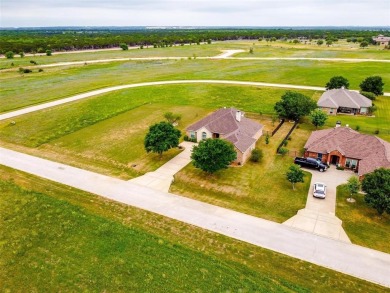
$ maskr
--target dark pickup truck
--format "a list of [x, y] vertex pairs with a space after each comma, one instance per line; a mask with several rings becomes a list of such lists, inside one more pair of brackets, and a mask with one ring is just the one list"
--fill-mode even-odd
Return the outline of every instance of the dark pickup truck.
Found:
[[321, 172], [323, 172], [327, 170], [327, 166], [319, 161], [313, 158], [304, 158], [296, 157], [294, 160], [294, 164], [300, 165], [302, 167], [313, 168], [317, 169]]

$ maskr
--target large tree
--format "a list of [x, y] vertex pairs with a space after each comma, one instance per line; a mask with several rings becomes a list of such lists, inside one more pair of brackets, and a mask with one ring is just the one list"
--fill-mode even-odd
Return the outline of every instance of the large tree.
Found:
[[181, 135], [180, 131], [171, 124], [167, 122], [161, 122], [151, 126], [145, 138], [144, 143], [145, 148], [148, 153], [151, 152], [158, 153], [161, 157], [163, 152], [175, 147], [177, 147], [179, 143], [179, 139]]
[[194, 146], [193, 151], [191, 157], [193, 163], [195, 167], [200, 169], [210, 174], [214, 173], [219, 170], [227, 168], [237, 157], [237, 154], [235, 150], [233, 145], [229, 142], [221, 139], [213, 139], [209, 138], [200, 142], [198, 146]]
[[333, 76], [326, 85], [326, 89], [328, 90], [333, 89], [338, 89], [343, 87], [347, 89], [349, 88], [349, 83], [348, 79], [347, 79], [342, 76]]
[[379, 76], [370, 76], [372, 77], [367, 77], [366, 79], [362, 81], [360, 85], [361, 91], [369, 92], [373, 93], [378, 96], [383, 94], [383, 88], [384, 84], [381, 77]]
[[317, 108], [316, 102], [310, 98], [300, 93], [291, 91], [287, 91], [281, 98], [281, 101], [277, 102], [274, 107], [275, 111], [282, 117], [297, 121], [302, 117], [307, 115], [313, 110]]
[[294, 164], [289, 167], [289, 171], [286, 173], [286, 177], [288, 181], [292, 183], [293, 190], [295, 190], [295, 183], [302, 182], [303, 184], [304, 180], [304, 174], [302, 170], [301, 170], [299, 166]]
[[366, 175], [365, 176], [362, 183], [362, 188], [365, 193], [366, 191], [365, 199], [366, 203], [375, 208], [380, 216], [385, 212], [390, 215], [390, 169], [380, 168], [373, 172]]
[[311, 121], [312, 123], [316, 128], [316, 130], [319, 126], [323, 126], [325, 123], [328, 117], [326, 113], [320, 109], [314, 109], [310, 114]]

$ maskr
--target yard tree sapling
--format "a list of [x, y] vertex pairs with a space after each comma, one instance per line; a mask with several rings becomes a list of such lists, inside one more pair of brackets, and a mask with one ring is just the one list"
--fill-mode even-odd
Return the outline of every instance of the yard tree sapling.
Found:
[[343, 87], [347, 89], [349, 88], [349, 83], [348, 79], [347, 79], [342, 76], [333, 76], [326, 85], [326, 90], [334, 89], [338, 89]]
[[52, 51], [50, 50], [46, 50], [46, 55], [48, 56], [52, 56]]
[[12, 51], [8, 51], [5, 53], [5, 57], [8, 59], [10, 59], [14, 58], [14, 52]]
[[316, 130], [319, 126], [323, 126], [328, 118], [326, 113], [320, 109], [314, 109], [310, 114], [311, 121], [312, 123], [316, 128]]
[[380, 168], [373, 172], [365, 175], [362, 184], [362, 190], [367, 193], [364, 198], [366, 203], [376, 209], [379, 215], [381, 215], [385, 212], [390, 215], [390, 169]]
[[281, 97], [281, 101], [277, 102], [274, 107], [275, 111], [282, 117], [287, 118], [291, 120], [298, 121], [302, 117], [307, 115], [313, 110], [317, 108], [316, 102], [310, 98], [300, 93], [292, 91], [288, 91]]
[[164, 118], [170, 123], [173, 124], [177, 123], [181, 120], [182, 116], [179, 114], [175, 114], [171, 112], [167, 112], [164, 114]]
[[194, 146], [191, 156], [192, 161], [194, 166], [210, 174], [212, 174], [219, 170], [228, 168], [229, 165], [237, 158], [237, 154], [232, 143], [221, 139], [213, 139], [209, 138], [201, 141], [198, 146]]
[[128, 45], [124, 43], [122, 43], [119, 45], [121, 49], [125, 51], [126, 50], [128, 50]]
[[294, 165], [296, 164], [289, 166], [289, 170], [286, 174], [287, 180], [292, 183], [293, 190], [295, 190], [295, 183], [302, 182], [303, 184], [304, 180], [304, 175], [305, 175], [298, 165]]
[[349, 201], [352, 202], [352, 196], [358, 193], [359, 190], [361, 185], [359, 179], [355, 176], [353, 176], [348, 179], [347, 188], [350, 194], [350, 196]]
[[379, 76], [370, 76], [372, 77], [367, 77], [366, 79], [362, 81], [360, 85], [361, 91], [369, 92], [373, 93], [378, 96], [379, 95], [383, 95], [383, 88], [384, 84], [381, 77]]
[[163, 152], [175, 147], [177, 147], [179, 143], [179, 139], [182, 133], [171, 124], [167, 122], [161, 122], [151, 126], [145, 138], [144, 143], [145, 149], [148, 153], [151, 152], [158, 153], [161, 157]]

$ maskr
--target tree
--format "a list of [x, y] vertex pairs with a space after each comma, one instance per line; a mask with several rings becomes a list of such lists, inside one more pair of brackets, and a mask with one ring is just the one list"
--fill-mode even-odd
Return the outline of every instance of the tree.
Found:
[[320, 109], [314, 109], [310, 114], [311, 121], [312, 123], [316, 128], [316, 130], [319, 126], [323, 126], [325, 123], [328, 117], [326, 113]]
[[324, 42], [323, 40], [318, 40], [317, 43], [317, 45], [321, 46]]
[[52, 51], [50, 50], [46, 50], [46, 55], [48, 56], [52, 56]]
[[253, 162], [261, 162], [263, 158], [263, 151], [259, 149], [256, 148], [252, 150], [250, 160]]
[[383, 88], [384, 84], [381, 77], [379, 76], [370, 76], [372, 77], [368, 77], [364, 80], [362, 82], [360, 85], [361, 92], [362, 91], [369, 92], [373, 93], [378, 96], [379, 95], [383, 95]]
[[368, 42], [364, 41], [363, 40], [360, 44], [360, 47], [364, 48], [368, 46]]
[[148, 153], [151, 152], [158, 153], [161, 157], [163, 152], [175, 147], [177, 147], [179, 143], [179, 139], [181, 135], [180, 131], [171, 124], [167, 122], [161, 122], [151, 126], [145, 138], [144, 143], [145, 149]]
[[352, 196], [358, 193], [359, 190], [361, 185], [359, 179], [355, 176], [353, 176], [348, 179], [347, 188], [350, 194], [350, 201], [352, 200]]
[[124, 43], [122, 43], [119, 45], [122, 50], [128, 50], [128, 45]]
[[254, 52], [253, 47], [250, 47], [249, 52], [251, 54], [255, 53]]
[[22, 58], [25, 56], [24, 52], [20, 52], [19, 54], [21, 59]]
[[390, 215], [390, 169], [380, 168], [373, 172], [366, 175], [365, 176], [362, 183], [362, 190], [367, 193], [364, 198], [366, 203], [376, 209], [379, 215], [381, 215], [385, 212]]
[[316, 102], [310, 98], [300, 93], [291, 91], [287, 91], [281, 98], [281, 101], [277, 102], [274, 107], [275, 111], [282, 117], [297, 121], [302, 117], [307, 115], [313, 110], [317, 108]]
[[332, 40], [328, 40], [327, 39], [326, 44], [328, 47], [333, 44], [333, 41]]
[[304, 174], [302, 170], [301, 170], [299, 166], [294, 164], [295, 165], [293, 165], [289, 167], [289, 171], [286, 174], [287, 180], [292, 183], [293, 189], [294, 191], [295, 189], [295, 183], [302, 182], [303, 184], [304, 180]]
[[374, 93], [368, 92], [360, 91], [360, 94], [373, 101], [377, 100], [376, 99], [376, 95]]
[[9, 51], [5, 53], [5, 57], [8, 59], [10, 59], [14, 58], [14, 54], [13, 51]]
[[195, 167], [200, 169], [210, 174], [214, 173], [219, 170], [225, 169], [237, 158], [237, 154], [234, 147], [231, 143], [221, 139], [213, 139], [209, 138], [200, 142], [198, 146], [194, 146], [193, 151], [191, 157], [193, 163]]
[[175, 114], [171, 112], [167, 112], [164, 114], [164, 118], [168, 120], [167, 121], [171, 124], [177, 123], [177, 122], [181, 120], [182, 116], [179, 114]]
[[349, 88], [349, 81], [345, 78], [342, 76], [333, 76], [326, 85], [326, 90], [334, 89], [338, 89], [343, 87], [347, 89]]

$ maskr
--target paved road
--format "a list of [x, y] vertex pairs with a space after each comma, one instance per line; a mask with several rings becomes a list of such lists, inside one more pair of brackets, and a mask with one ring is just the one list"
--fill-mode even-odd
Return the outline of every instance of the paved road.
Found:
[[[14, 111], [2, 114], [0, 114], [0, 121], [6, 119], [11, 118], [32, 112], [48, 108], [67, 103], [83, 99], [101, 94], [124, 89], [140, 87], [147, 86], [164, 85], [175, 84], [227, 84], [234, 85], [257, 86], [271, 87], [291, 89], [303, 89], [312, 90], [325, 91], [325, 88], [321, 87], [311, 86], [295, 85], [287, 84], [269, 83], [259, 82], [241, 81], [227, 80], [172, 80], [170, 81], [166, 81], [148, 82], [132, 84], [117, 86], [110, 87], [76, 95], [71, 97], [46, 103], [21, 109]], [[385, 95], [390, 96], [390, 93], [385, 93]]]
[[99, 195], [103, 197], [149, 211], [215, 232], [246, 242], [313, 263], [385, 286], [390, 287], [390, 255], [363, 247], [334, 240], [291, 228], [284, 225], [251, 216], [172, 194], [158, 191], [150, 188], [58, 163], [2, 148], [0, 148], [0, 164]]
[[[309, 190], [306, 205], [304, 209], [299, 210], [297, 214], [283, 223], [291, 227], [338, 240], [350, 243], [350, 239], [345, 232], [342, 226], [342, 221], [335, 216], [336, 206], [336, 190], [337, 186], [346, 183], [351, 176], [355, 176], [355, 174], [349, 171], [343, 171], [337, 170], [333, 165], [325, 172], [319, 172], [316, 170], [307, 169], [312, 175], [311, 182], [311, 186]], [[325, 199], [320, 199], [313, 197], [313, 186], [315, 182], [324, 182], [327, 186], [327, 194]]]

